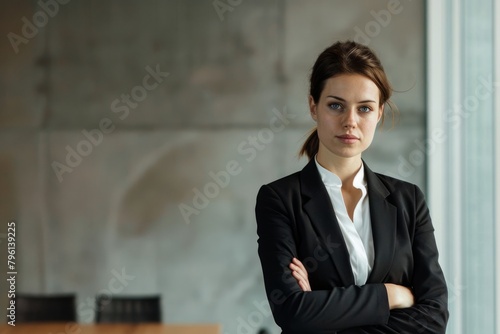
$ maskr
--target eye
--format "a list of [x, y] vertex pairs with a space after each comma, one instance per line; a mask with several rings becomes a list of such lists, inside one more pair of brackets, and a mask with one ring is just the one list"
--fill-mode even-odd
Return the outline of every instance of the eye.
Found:
[[360, 111], [364, 113], [370, 112], [372, 109], [370, 107], [366, 106], [363, 106], [359, 108]]
[[330, 109], [335, 110], [340, 110], [342, 109], [342, 105], [339, 103], [330, 103], [329, 106]]

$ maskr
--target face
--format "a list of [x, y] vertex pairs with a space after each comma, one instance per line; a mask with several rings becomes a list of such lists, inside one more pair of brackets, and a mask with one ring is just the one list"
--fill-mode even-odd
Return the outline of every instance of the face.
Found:
[[361, 153], [369, 147], [373, 139], [377, 123], [380, 119], [384, 108], [380, 104], [380, 91], [373, 81], [361, 75], [355, 74], [346, 74], [333, 77], [326, 81], [318, 103], [309, 97], [310, 110], [312, 118], [317, 122], [318, 137], [320, 142], [318, 156], [328, 159], [349, 158], [361, 158]]

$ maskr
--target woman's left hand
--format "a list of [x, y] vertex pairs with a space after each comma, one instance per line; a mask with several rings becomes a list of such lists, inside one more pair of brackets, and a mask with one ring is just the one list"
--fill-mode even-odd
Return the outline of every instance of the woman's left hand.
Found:
[[292, 274], [295, 279], [296, 279], [299, 286], [303, 291], [311, 291], [310, 283], [309, 282], [308, 278], [308, 274], [304, 266], [297, 258], [292, 258], [292, 263], [288, 266], [292, 270]]

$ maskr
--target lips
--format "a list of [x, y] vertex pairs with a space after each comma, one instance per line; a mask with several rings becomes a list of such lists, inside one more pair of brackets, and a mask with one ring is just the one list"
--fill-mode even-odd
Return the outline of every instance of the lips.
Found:
[[344, 135], [336, 136], [341, 139], [359, 139], [359, 138], [353, 135], [345, 134], [347, 135]]
[[353, 135], [347, 134], [344, 135], [336, 136], [342, 143], [347, 144], [352, 144], [358, 141], [359, 139], [359, 138]]

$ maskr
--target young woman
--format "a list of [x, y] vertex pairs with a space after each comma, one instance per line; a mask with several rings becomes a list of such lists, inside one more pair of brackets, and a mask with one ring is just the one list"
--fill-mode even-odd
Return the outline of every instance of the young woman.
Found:
[[310, 160], [303, 170], [261, 187], [257, 197], [256, 211], [259, 252], [267, 294], [275, 320], [284, 333], [445, 333], [448, 316], [446, 283], [439, 263], [432, 222], [421, 190], [415, 185], [371, 171], [361, 157], [363, 151], [370, 147], [378, 122], [384, 118], [384, 107], [389, 103], [392, 90], [380, 61], [369, 48], [354, 42], [336, 42], [320, 54], [312, 69], [309, 101], [310, 113], [317, 126], [300, 151]]

